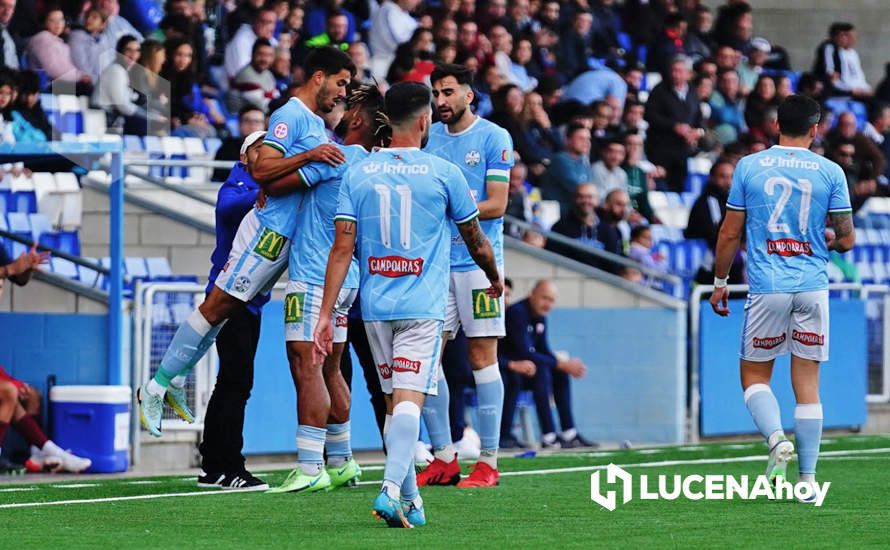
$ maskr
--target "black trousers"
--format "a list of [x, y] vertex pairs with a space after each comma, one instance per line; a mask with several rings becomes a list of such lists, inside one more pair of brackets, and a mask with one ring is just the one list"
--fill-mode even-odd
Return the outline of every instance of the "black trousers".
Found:
[[222, 328], [216, 341], [219, 358], [219, 370], [215, 386], [208, 404], [204, 422], [203, 440], [199, 447], [202, 458], [202, 469], [208, 473], [237, 473], [243, 469], [245, 460], [242, 454], [245, 408], [253, 386], [254, 361], [260, 334], [261, 318], [244, 308], [239, 308]]
[[[466, 425], [465, 416], [466, 405], [465, 388], [475, 388], [475, 383], [468, 357], [468, 339], [461, 328], [454, 339], [445, 344], [442, 360], [443, 368], [449, 391], [449, 415], [452, 441], [456, 442], [462, 439]], [[443, 391], [440, 386], [439, 391]]]
[[538, 365], [534, 376], [529, 378], [505, 368], [500, 369], [505, 388], [505, 396], [501, 427], [501, 439], [507, 439], [511, 438], [511, 430], [519, 392], [523, 390], [531, 390], [542, 434], [551, 433], [556, 431], [555, 425], [551, 409], [551, 394], [556, 405], [560, 423], [560, 428], [564, 431], [575, 427], [571, 407], [570, 379], [569, 375], [557, 369], [552, 369]]
[[[349, 318], [348, 324], [347, 343], [351, 345], [357, 356], [364, 375], [367, 390], [370, 396], [370, 400], [381, 437], [383, 440], [383, 429], [386, 413], [386, 403], [377, 372], [377, 368], [372, 355], [362, 319]], [[347, 380], [351, 387], [351, 379], [352, 367], [351, 356], [347, 345], [341, 359], [341, 372], [345, 375], [349, 373]]]

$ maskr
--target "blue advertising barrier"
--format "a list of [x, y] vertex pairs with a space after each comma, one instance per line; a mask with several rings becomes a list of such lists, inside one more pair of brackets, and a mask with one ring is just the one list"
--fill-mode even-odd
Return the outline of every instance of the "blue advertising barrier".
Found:
[[[745, 406], [739, 379], [739, 357], [741, 327], [743, 322], [744, 300], [730, 300], [730, 317], [722, 318], [714, 313], [707, 303], [703, 303], [700, 313], [699, 352], [700, 436], [710, 436], [756, 433], [756, 428]], [[867, 331], [864, 301], [855, 297], [847, 299], [832, 297], [830, 301], [830, 359], [820, 367], [820, 392], [826, 428], [850, 428], [864, 425], [866, 420], [867, 365]], [[781, 407], [783, 428], [793, 429], [795, 401], [790, 380], [790, 361], [787, 355], [776, 360], [771, 386]]]

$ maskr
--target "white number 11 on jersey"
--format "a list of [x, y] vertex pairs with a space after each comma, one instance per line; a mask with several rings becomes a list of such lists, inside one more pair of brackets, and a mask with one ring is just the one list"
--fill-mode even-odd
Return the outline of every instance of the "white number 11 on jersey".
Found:
[[[767, 224], [768, 231], [776, 233], [791, 233], [790, 229], [787, 223], [779, 223], [779, 219], [791, 196], [795, 183], [780, 175], [768, 178], [764, 186], [764, 191], [770, 196], [774, 195], [777, 187], [781, 187], [781, 194]], [[800, 178], [795, 181], [801, 192], [801, 202], [799, 210], [799, 230], [803, 235], [807, 233], [812, 191], [812, 184], [809, 180]]]
[[[411, 245], [411, 224], [412, 196], [410, 187], [403, 185], [396, 185], [395, 189], [400, 198], [399, 218], [400, 232], [400, 244], [405, 249], [409, 249]], [[380, 212], [380, 231], [382, 244], [386, 247], [391, 247], [391, 191], [388, 186], [377, 183], [374, 187], [378, 195]]]

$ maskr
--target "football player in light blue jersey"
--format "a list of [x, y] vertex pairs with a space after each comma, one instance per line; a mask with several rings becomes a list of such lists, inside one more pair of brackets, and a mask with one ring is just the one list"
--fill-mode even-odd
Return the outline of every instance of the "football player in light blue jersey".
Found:
[[[444, 329], [449, 336], [455, 335], [461, 325], [468, 339], [468, 355], [476, 384], [481, 452], [479, 460], [468, 478], [460, 481], [460, 469], [451, 437], [449, 418], [449, 393], [442, 388], [437, 396], [427, 400], [423, 413], [433, 447], [435, 459], [417, 478], [420, 485], [457, 485], [461, 487], [492, 487], [498, 484], [497, 456], [504, 391], [497, 360], [497, 339], [505, 334], [503, 300], [485, 299], [486, 277], [475, 264], [460, 236], [458, 227], [452, 225], [451, 267], [448, 304]], [[513, 165], [513, 143], [506, 130], [473, 114], [469, 107], [473, 97], [470, 72], [465, 66], [445, 64], [436, 68], [431, 76], [436, 106], [441, 122], [434, 124], [425, 150], [457, 165], [467, 180], [480, 212], [480, 224], [492, 244], [499, 269], [503, 272], [503, 216], [507, 205], [510, 169]], [[448, 388], [441, 365], [438, 371], [440, 387]]]
[[[298, 172], [265, 188], [270, 197], [292, 192], [295, 187], [307, 187], [296, 215], [295, 237], [290, 249], [289, 276], [285, 300], [285, 336], [290, 367], [297, 393], [298, 413], [298, 441], [304, 444], [316, 441], [314, 447], [298, 447], [298, 466], [274, 492], [307, 492], [355, 484], [362, 473], [352, 454], [350, 440], [350, 390], [340, 371], [340, 359], [346, 343], [347, 313], [355, 298], [359, 284], [358, 263], [353, 261], [334, 310], [326, 312], [334, 317], [334, 349], [323, 363], [315, 363], [313, 333], [320, 314], [327, 258], [334, 241], [334, 223], [342, 177], [349, 167], [364, 159], [375, 142], [379, 127], [378, 112], [383, 107], [383, 97], [376, 86], [358, 85], [350, 91], [347, 102], [348, 107], [338, 128], [343, 128], [346, 133], [341, 149], [346, 159], [345, 163], [335, 166], [318, 162], [309, 163]], [[317, 450], [319, 439], [327, 450], [327, 468], [320, 469], [321, 455]]]
[[[287, 210], [275, 205], [288, 204], [292, 210], [289, 217], [293, 218], [296, 205], [291, 201], [275, 199], [265, 208], [256, 207], [245, 216], [235, 236], [229, 258], [216, 280], [215, 285], [207, 297], [178, 329], [169, 346], [154, 377], [137, 391], [141, 421], [153, 436], [161, 437], [161, 418], [165, 401], [187, 422], [193, 422], [194, 418], [186, 403], [184, 386], [188, 373], [212, 345], [224, 322], [238, 309], [273, 286], [286, 267], [293, 223], [288, 220]], [[345, 93], [345, 87], [355, 70], [349, 56], [334, 48], [318, 48], [308, 56], [305, 65], [308, 80], [298, 91], [297, 98], [291, 99], [280, 116], [278, 110], [272, 117], [274, 125], [255, 159], [249, 157], [248, 167], [252, 176], [263, 186], [289, 175], [310, 161], [321, 161], [334, 165], [344, 162], [343, 154], [334, 144], [327, 144], [323, 122], [312, 111], [329, 112]], [[284, 159], [282, 150], [292, 155]]]
[[[716, 250], [714, 291], [709, 301], [717, 315], [729, 315], [727, 275], [745, 230], [747, 255], [747, 273], [750, 284], [741, 339], [740, 368], [746, 406], [770, 448], [766, 474], [771, 481], [786, 476], [787, 464], [795, 449], [782, 430], [779, 406], [769, 384], [775, 357], [791, 352], [791, 376], [796, 402], [794, 430], [799, 464], [799, 480], [810, 486], [810, 497], [803, 502], [817, 502], [815, 475], [821, 437], [823, 415], [819, 397], [819, 364], [829, 358], [829, 316], [827, 264], [830, 250], [845, 252], [853, 247], [855, 238], [850, 200], [844, 171], [836, 164], [809, 151], [821, 116], [820, 106], [807, 96], [791, 95], [778, 108], [779, 145], [741, 159], [736, 167]], [[826, 229], [826, 217], [831, 220], [833, 229]]]
[[[477, 219], [479, 213], [463, 175], [455, 165], [420, 150], [431, 125], [430, 89], [420, 83], [407, 82], [394, 85], [386, 94], [385, 112], [392, 130], [392, 147], [377, 150], [347, 171], [341, 186], [334, 244], [328, 260], [321, 311], [330, 311], [335, 305], [357, 247], [361, 274], [361, 312], [389, 411], [384, 432], [387, 450], [383, 487], [374, 502], [372, 511], [392, 527], [420, 526], [426, 523], [414, 473], [413, 458], [419, 431], [420, 411], [426, 396], [437, 394], [436, 374], [447, 296], [445, 292], [450, 270], [450, 232], [448, 221], [456, 223], [472, 257], [487, 276], [486, 296], [494, 300], [501, 296], [503, 287], [494, 252]], [[322, 315], [314, 334], [317, 353], [324, 355], [332, 353], [333, 331], [331, 315]]]

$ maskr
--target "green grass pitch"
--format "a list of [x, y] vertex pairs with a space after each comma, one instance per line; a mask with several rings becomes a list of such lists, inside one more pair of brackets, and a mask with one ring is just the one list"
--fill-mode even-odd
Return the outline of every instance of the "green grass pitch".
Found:
[[[819, 480], [833, 482], [821, 509], [791, 501], [687, 501], [632, 501], [610, 513], [590, 500], [591, 467], [615, 462], [634, 474], [729, 474], [754, 476], [763, 473], [765, 450], [763, 444], [723, 444], [553, 455], [533, 458], [501, 458], [501, 486], [491, 489], [422, 488], [429, 525], [411, 530], [388, 529], [370, 515], [370, 504], [379, 487], [382, 468], [368, 468], [359, 487], [317, 494], [226, 493], [196, 489], [194, 478], [170, 477], [95, 480], [86, 475], [76, 481], [60, 483], [29, 483], [24, 476], [19, 484], [0, 484], [0, 540], [10, 548], [326, 548], [383, 548], [405, 545], [432, 548], [650, 547], [707, 548], [733, 547], [808, 548], [890, 547], [890, 437], [830, 437], [821, 448], [828, 453], [819, 460]], [[262, 473], [272, 485], [283, 481], [286, 471]], [[99, 499], [158, 494], [158, 498], [109, 501]], [[27, 503], [48, 503], [74, 501], [62, 504], [21, 507]]]

